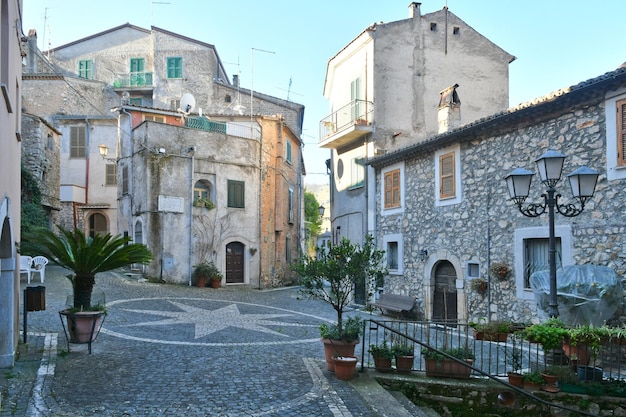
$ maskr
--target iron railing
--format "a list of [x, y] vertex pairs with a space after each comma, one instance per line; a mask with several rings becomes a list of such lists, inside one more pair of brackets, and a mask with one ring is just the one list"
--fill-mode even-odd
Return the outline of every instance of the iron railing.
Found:
[[320, 136], [321, 140], [336, 133], [340, 132], [350, 127], [357, 126], [364, 126], [371, 125], [373, 121], [373, 111], [374, 107], [372, 102], [363, 100], [354, 100], [326, 117], [320, 121]]
[[114, 81], [114, 88], [139, 87], [153, 87], [153, 72], [131, 72], [126, 77], [119, 78]]

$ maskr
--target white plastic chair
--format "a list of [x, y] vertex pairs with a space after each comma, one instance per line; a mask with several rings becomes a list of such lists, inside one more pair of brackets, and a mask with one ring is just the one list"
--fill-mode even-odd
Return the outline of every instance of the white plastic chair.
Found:
[[33, 258], [29, 256], [20, 255], [20, 275], [24, 273], [28, 274], [27, 275], [28, 283], [30, 283], [32, 267]]
[[49, 261], [46, 257], [42, 256], [37, 256], [32, 259], [32, 263], [33, 267], [31, 268], [31, 272], [34, 273], [39, 273], [41, 282], [42, 283], [44, 282], [45, 268], [45, 267]]

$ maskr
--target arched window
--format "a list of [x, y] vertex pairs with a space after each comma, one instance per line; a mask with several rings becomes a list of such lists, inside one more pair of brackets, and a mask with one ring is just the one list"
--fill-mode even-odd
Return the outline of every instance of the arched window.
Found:
[[194, 205], [206, 206], [207, 203], [210, 202], [214, 205], [215, 201], [214, 188], [211, 182], [205, 179], [201, 179], [195, 183], [193, 192], [194, 198]]

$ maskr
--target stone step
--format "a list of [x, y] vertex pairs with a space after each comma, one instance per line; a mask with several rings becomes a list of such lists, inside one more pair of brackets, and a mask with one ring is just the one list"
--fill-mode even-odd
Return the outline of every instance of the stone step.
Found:
[[440, 414], [431, 408], [426, 406], [418, 406], [409, 400], [402, 392], [396, 391], [390, 391], [391, 395], [393, 395], [407, 410], [411, 412], [413, 416], [424, 417], [441, 417]]

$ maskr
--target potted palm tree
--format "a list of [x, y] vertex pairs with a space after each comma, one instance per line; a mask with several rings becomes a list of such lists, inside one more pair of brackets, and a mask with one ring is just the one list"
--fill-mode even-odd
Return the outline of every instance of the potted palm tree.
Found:
[[[304, 256], [290, 267], [299, 275], [300, 293], [305, 298], [320, 300], [331, 305], [337, 314], [336, 324], [328, 325], [323, 323], [320, 327], [320, 335], [324, 344], [327, 365], [327, 369], [333, 371], [334, 365], [332, 358], [336, 356], [352, 356], [362, 330], [362, 322], [357, 318], [350, 318], [344, 324], [343, 315], [344, 309], [353, 301], [353, 297], [357, 284], [363, 285], [369, 297], [373, 294], [376, 280], [381, 278], [386, 272], [383, 260], [384, 251], [377, 249], [372, 236], [368, 235], [362, 245], [351, 243], [347, 238], [342, 238], [340, 242], [327, 248], [319, 249], [316, 257]], [[337, 351], [345, 345], [353, 352]]]
[[110, 234], [87, 237], [80, 229], [68, 230], [58, 226], [61, 235], [56, 235], [53, 231], [46, 229], [39, 230], [27, 236], [20, 247], [25, 251], [40, 253], [58, 265], [74, 272], [67, 276], [71, 282], [73, 291], [72, 302], [72, 307], [61, 311], [61, 315], [67, 318], [68, 330], [70, 334], [69, 343], [91, 343], [97, 335], [105, 313], [104, 306], [98, 303], [92, 303], [92, 297], [96, 274], [120, 268], [134, 263], [141, 264], [147, 264], [153, 257], [146, 245], [130, 243], [132, 239], [121, 235], [114, 236]]

